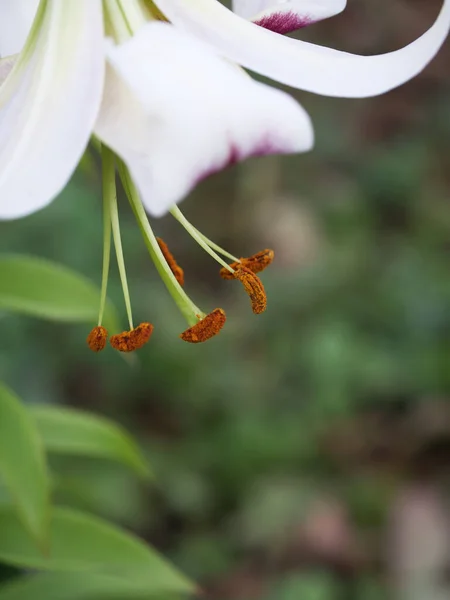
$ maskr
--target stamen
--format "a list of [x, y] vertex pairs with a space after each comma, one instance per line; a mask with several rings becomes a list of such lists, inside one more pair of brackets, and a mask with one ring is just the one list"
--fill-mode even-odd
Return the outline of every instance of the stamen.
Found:
[[186, 219], [177, 206], [173, 206], [170, 210], [170, 212], [174, 217], [188, 232], [202, 248], [220, 264], [232, 274], [234, 271], [209, 245], [204, 238], [190, 222]]
[[107, 35], [113, 37], [117, 43], [122, 43], [128, 40], [133, 34], [132, 30], [129, 23], [125, 17], [122, 7], [117, 0], [104, 0], [103, 5], [105, 19], [105, 23]]
[[98, 352], [102, 351], [105, 347], [108, 335], [107, 330], [103, 327], [99, 325], [91, 330], [86, 340], [89, 347], [93, 352]]
[[90, 349], [94, 352], [98, 352], [104, 349], [106, 344], [108, 334], [106, 329], [101, 325], [103, 318], [106, 301], [108, 277], [109, 273], [111, 244], [111, 224], [109, 196], [111, 183], [111, 172], [109, 167], [108, 160], [104, 161], [104, 148], [101, 146], [102, 162], [102, 179], [103, 201], [103, 257], [102, 276], [98, 322], [98, 326], [92, 329], [87, 338], [87, 343]]
[[166, 243], [160, 238], [156, 237], [157, 242], [166, 261], [177, 281], [182, 287], [184, 284], [184, 273], [183, 269], [179, 266], [174, 257], [170, 251]]
[[245, 290], [249, 296], [251, 303], [253, 312], [256, 314], [260, 314], [266, 310], [267, 302], [267, 298], [263, 284], [256, 274], [248, 268], [244, 266], [239, 266], [235, 272], [235, 279], [238, 279], [243, 285]]
[[113, 348], [122, 352], [132, 352], [144, 346], [150, 338], [153, 331], [153, 325], [147, 322], [144, 322], [134, 329], [111, 336], [110, 343]]
[[224, 256], [235, 262], [239, 262], [239, 259], [230, 253], [208, 238], [201, 232], [195, 227], [191, 225], [195, 230], [200, 237], [214, 250], [215, 250]]
[[176, 279], [163, 255], [149, 222], [136, 188], [123, 162], [117, 158], [117, 165], [119, 174], [125, 191], [135, 216], [150, 255], [164, 283], [189, 325], [195, 325], [200, 318], [206, 315], [194, 304]]
[[185, 341], [191, 343], [199, 343], [204, 342], [218, 334], [223, 327], [226, 321], [226, 315], [222, 308], [217, 308], [207, 315], [197, 323], [180, 334], [180, 338]]
[[101, 146], [102, 166], [103, 214], [103, 258], [102, 277], [98, 327], [102, 323], [106, 299], [110, 263], [111, 243], [111, 226], [110, 203], [109, 198], [111, 191], [112, 179], [114, 179], [114, 171], [111, 172], [110, 163], [103, 146]]
[[[241, 265], [249, 269], [254, 273], [258, 273], [262, 271], [272, 263], [274, 258], [274, 251], [270, 249], [266, 249], [246, 258], [242, 257], [238, 262], [234, 262], [230, 265], [233, 269], [237, 269]], [[220, 271], [220, 276], [224, 279], [228, 280], [236, 278], [227, 270], [223, 268]]]
[[109, 173], [106, 179], [105, 197], [109, 203], [109, 210], [114, 244], [119, 272], [130, 330], [133, 330], [133, 323], [130, 296], [127, 280], [120, 230], [117, 202], [117, 194], [115, 180], [115, 171], [114, 156], [111, 151], [102, 145], [102, 156], [105, 172]]

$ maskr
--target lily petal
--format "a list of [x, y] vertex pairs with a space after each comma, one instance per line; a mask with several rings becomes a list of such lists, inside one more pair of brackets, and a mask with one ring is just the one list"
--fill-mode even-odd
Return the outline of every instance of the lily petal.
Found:
[[9, 74], [17, 59], [17, 55], [12, 55], [14, 56], [9, 56], [5, 58], [0, 58], [0, 87], [6, 78]]
[[323, 95], [346, 97], [366, 97], [381, 94], [404, 83], [419, 73], [435, 55], [448, 34], [450, 23], [450, 0], [445, 0], [438, 19], [428, 31], [412, 43], [397, 51], [375, 56], [360, 56], [281, 36], [240, 18], [215, 0], [155, 0], [156, 4], [170, 21], [206, 42], [223, 56], [247, 68], [288, 85]]
[[48, 204], [63, 188], [72, 174], [87, 144], [100, 106], [104, 72], [104, 49], [101, 0], [47, 0], [40, 8], [29, 40], [0, 89], [0, 218], [16, 218], [33, 212]]
[[274, 32], [283, 34], [288, 33], [339, 13], [345, 8], [347, 0], [233, 0], [232, 4], [233, 10], [238, 15]]
[[40, 0], [0, 0], [0, 57], [4, 57], [21, 51], [30, 30]]
[[158, 217], [189, 193], [196, 183], [208, 175], [252, 155], [299, 152], [310, 149], [313, 142], [313, 132], [309, 117], [301, 106], [285, 93], [254, 81], [241, 69], [216, 56], [206, 45], [169, 24], [153, 22], [147, 24], [130, 40], [119, 46], [110, 45], [107, 51], [108, 62], [104, 98], [95, 133], [124, 160], [140, 192], [147, 211]]

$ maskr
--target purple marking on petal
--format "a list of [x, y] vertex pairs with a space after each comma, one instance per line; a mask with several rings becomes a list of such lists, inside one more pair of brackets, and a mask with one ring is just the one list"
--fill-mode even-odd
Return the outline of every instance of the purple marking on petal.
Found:
[[231, 166], [237, 163], [241, 160], [241, 153], [236, 145], [232, 144], [231, 143], [228, 157], [223, 168], [225, 168], [229, 166]]
[[244, 153], [235, 144], [231, 144], [228, 155], [225, 161], [219, 165], [212, 166], [206, 169], [198, 175], [193, 183], [193, 188], [202, 181], [210, 176], [215, 174], [248, 158], [268, 155], [273, 154], [283, 154], [290, 153], [289, 149], [284, 149], [279, 145], [273, 141], [267, 138], [262, 138], [253, 148], [250, 152]]
[[288, 11], [284, 12], [276, 12], [262, 17], [254, 22], [256, 24], [262, 27], [277, 33], [284, 34], [289, 33], [298, 29], [305, 27], [314, 23], [312, 19], [306, 16], [301, 16], [292, 11]]

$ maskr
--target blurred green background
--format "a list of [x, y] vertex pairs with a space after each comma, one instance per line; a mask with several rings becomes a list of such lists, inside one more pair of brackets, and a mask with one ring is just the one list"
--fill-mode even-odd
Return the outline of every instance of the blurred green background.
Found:
[[[269, 297], [268, 312], [255, 317], [240, 285], [219, 279], [217, 266], [169, 216], [154, 223], [155, 232], [164, 238], [185, 270], [187, 291], [206, 312], [221, 305], [229, 318], [221, 335], [202, 346], [185, 345], [177, 336], [186, 326], [155, 272], [128, 206], [121, 201], [121, 225], [135, 319], [154, 322], [155, 334], [132, 368], [112, 349], [93, 356], [84, 344], [88, 328], [53, 324], [1, 314], [0, 378], [30, 402], [49, 402], [80, 407], [115, 418], [138, 436], [156, 473], [156, 483], [146, 488], [120, 468], [98, 461], [59, 459], [56, 499], [110, 518], [140, 533], [200, 584], [209, 599], [315, 600], [403, 598], [407, 600], [438, 600], [450, 597], [450, 512], [449, 508], [450, 424], [450, 110], [449, 49], [448, 45], [420, 77], [383, 97], [366, 100], [327, 99], [300, 92], [294, 93], [312, 115], [317, 137], [315, 150], [306, 156], [257, 158], [203, 182], [181, 207], [198, 229], [240, 257], [267, 247], [275, 248], [276, 261], [262, 276]], [[102, 242], [100, 176], [97, 155], [90, 151], [69, 186], [51, 207], [24, 220], [0, 224], [0, 251], [31, 253], [59, 261], [100, 282]], [[344, 14], [303, 31], [298, 37], [359, 53], [380, 53], [411, 42], [432, 22], [441, 4], [439, 0], [352, 0]], [[114, 263], [108, 292], [125, 317], [118, 274]]]

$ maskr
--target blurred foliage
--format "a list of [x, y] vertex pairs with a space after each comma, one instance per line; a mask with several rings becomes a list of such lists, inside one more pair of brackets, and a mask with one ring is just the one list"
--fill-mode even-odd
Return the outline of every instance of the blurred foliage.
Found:
[[[181, 207], [198, 229], [239, 256], [273, 246], [277, 261], [262, 277], [270, 300], [266, 314], [254, 316], [240, 287], [218, 277], [218, 268], [169, 216], [153, 224], [185, 269], [187, 290], [205, 311], [222, 305], [229, 321], [220, 336], [201, 346], [186, 345], [177, 336], [186, 326], [155, 273], [126, 202], [121, 204], [121, 224], [135, 320], [152, 320], [156, 329], [134, 368], [110, 350], [94, 357], [84, 345], [89, 326], [46, 323], [19, 316], [1, 315], [0, 378], [31, 402], [59, 403], [91, 410], [117, 420], [137, 435], [150, 460], [158, 482], [152, 490], [105, 462], [63, 457], [53, 459], [57, 499], [127, 525], [157, 546], [214, 598], [284, 600], [380, 599], [395, 591], [408, 600], [418, 597], [405, 582], [412, 567], [423, 578], [422, 599], [448, 597], [449, 550], [444, 543], [435, 568], [425, 563], [429, 547], [440, 548], [430, 524], [419, 536], [405, 512], [419, 494], [426, 515], [431, 504], [429, 490], [438, 490], [443, 512], [436, 511], [436, 531], [447, 527], [450, 448], [450, 282], [449, 270], [450, 190], [450, 91], [447, 47], [419, 78], [383, 97], [361, 101], [329, 99], [297, 93], [316, 124], [316, 149], [308, 155], [254, 160], [204, 182]], [[32, 254], [60, 262], [99, 282], [101, 274], [101, 207], [98, 161], [92, 152], [61, 197], [47, 209], [24, 220], [0, 224], [0, 250]], [[438, 11], [439, 2], [392, 0], [379, 12], [379, 2], [350, 3], [347, 13], [307, 31], [306, 38], [353, 51], [372, 53], [395, 48], [419, 35]], [[406, 522], [423, 542], [423, 556], [410, 563], [404, 542]], [[123, 305], [118, 275], [113, 269], [109, 293], [119, 311]], [[399, 515], [394, 509], [400, 493], [404, 499]]]

